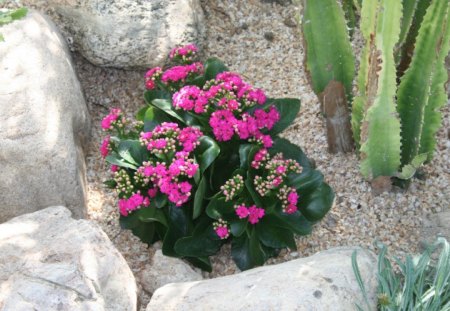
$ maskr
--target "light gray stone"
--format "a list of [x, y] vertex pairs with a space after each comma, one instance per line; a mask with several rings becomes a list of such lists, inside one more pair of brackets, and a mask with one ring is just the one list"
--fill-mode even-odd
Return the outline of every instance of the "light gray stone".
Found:
[[125, 0], [49, 0], [49, 3], [61, 17], [62, 27], [67, 30], [73, 41], [74, 48], [79, 51], [91, 62], [96, 65], [121, 68], [147, 68], [163, 64], [171, 48], [177, 45], [189, 43], [201, 43], [201, 38], [204, 34], [204, 20], [203, 13], [199, 0], [157, 0], [147, 1]]
[[[208, 280], [193, 282], [169, 284], [158, 289], [154, 294], [148, 306], [146, 311], [177, 310], [307, 310], [339, 311], [355, 310], [355, 303], [365, 306], [362, 302], [362, 296], [352, 269], [351, 258], [354, 248], [337, 248], [318, 253], [313, 256], [271, 266], [266, 266], [250, 270], [234, 275]], [[358, 249], [358, 263], [369, 297], [370, 309], [376, 310], [376, 290], [377, 286], [376, 267], [376, 258], [374, 254]]]
[[51, 207], [32, 213], [20, 216], [0, 225], [0, 310], [57, 310], [61, 311], [84, 310], [109, 310], [132, 311], [136, 310], [136, 286], [134, 276], [124, 259], [98, 225], [86, 220], [75, 220], [70, 217], [70, 211], [64, 207]]
[[48, 18], [32, 10], [25, 18], [2, 27], [1, 31], [5, 38], [5, 42], [0, 43], [0, 159], [1, 166], [0, 175], [0, 222], [25, 213], [31, 212], [52, 205], [65, 205], [71, 209], [75, 217], [80, 218], [85, 216], [85, 164], [82, 146], [89, 133], [90, 120], [83, 94], [72, 63], [71, 57], [64, 40], [55, 26]]
[[194, 281], [203, 280], [202, 276], [194, 270], [187, 264], [180, 259], [164, 256], [160, 250], [157, 250], [152, 260], [153, 261], [151, 265], [147, 265], [141, 272], [139, 277], [141, 281], [141, 284], [146, 291], [151, 294], [158, 288], [170, 283]]
[[443, 211], [435, 214], [424, 215], [423, 222], [423, 227], [421, 235], [422, 240], [421, 243], [424, 248], [429, 244], [434, 243], [438, 237], [443, 237], [450, 241], [450, 208]]

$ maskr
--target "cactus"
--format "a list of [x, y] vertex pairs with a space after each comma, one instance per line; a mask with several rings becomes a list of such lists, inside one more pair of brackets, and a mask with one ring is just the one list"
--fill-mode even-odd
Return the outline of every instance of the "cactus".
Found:
[[362, 20], [370, 21], [363, 24], [363, 34], [366, 41], [366, 48], [369, 53], [365, 98], [363, 100], [365, 116], [362, 121], [360, 138], [361, 142], [361, 172], [366, 178], [371, 179], [380, 176], [393, 176], [397, 171], [400, 164], [400, 122], [396, 113], [395, 97], [396, 89], [396, 68], [393, 53], [395, 45], [399, 38], [401, 13], [401, 2], [386, 0], [375, 1], [371, 0], [363, 0]]
[[416, 46], [410, 66], [402, 78], [397, 92], [398, 104], [398, 110], [401, 118], [402, 128], [402, 166], [410, 163], [414, 157], [421, 153], [427, 153], [430, 161], [436, 142], [434, 136], [441, 122], [441, 116], [438, 110], [446, 101], [446, 96], [444, 85], [447, 80], [447, 74], [444, 63], [449, 49], [450, 32], [449, 9], [449, 0], [435, 0], [430, 5], [425, 15], [416, 40]]
[[[346, 94], [349, 98], [352, 97], [352, 84], [355, 70], [354, 57], [348, 35], [346, 23], [342, 10], [335, 0], [303, 0], [303, 13], [302, 28], [304, 39], [306, 46], [306, 57], [305, 66], [309, 74], [310, 81], [314, 91], [319, 97], [331, 80], [335, 80], [341, 82], [345, 87]], [[332, 32], [333, 36], [329, 36]]]

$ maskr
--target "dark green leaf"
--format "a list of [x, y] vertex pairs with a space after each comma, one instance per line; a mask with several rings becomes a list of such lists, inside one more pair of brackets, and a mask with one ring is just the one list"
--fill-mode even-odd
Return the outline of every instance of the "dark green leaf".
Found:
[[168, 256], [177, 257], [181, 257], [174, 249], [175, 243], [180, 239], [184, 237], [189, 236], [192, 231], [192, 224], [187, 213], [186, 209], [183, 207], [177, 207], [173, 205], [169, 205], [168, 210], [166, 216], [169, 226], [166, 234], [163, 241], [162, 251], [164, 255]]
[[118, 155], [114, 154], [109, 154], [105, 159], [108, 163], [122, 167], [129, 168], [136, 170], [137, 168], [137, 166], [129, 163], [120, 158], [118, 158]]
[[148, 208], [143, 208], [135, 212], [136, 213], [137, 213], [140, 220], [140, 221], [145, 222], [158, 222], [167, 227], [168, 227], [168, 224], [165, 216], [162, 210], [160, 209], [150, 207]]
[[25, 17], [28, 11], [28, 9], [24, 7], [17, 9], [11, 12], [10, 15], [13, 20], [17, 20], [22, 18]]
[[159, 109], [153, 106], [151, 106], [146, 109], [143, 120], [144, 122], [144, 131], [147, 132], [151, 131], [158, 125], [164, 122], [171, 122], [171, 120], [167, 115], [166, 113]]
[[117, 185], [116, 181], [112, 179], [108, 180], [107, 180], [103, 183], [105, 184], [107, 188], [111, 189], [115, 189], [115, 188]]
[[220, 149], [218, 145], [215, 140], [208, 136], [202, 136], [199, 140], [200, 144], [195, 150], [196, 155], [200, 166], [201, 172], [204, 173], [209, 166], [213, 163], [220, 153]]
[[169, 102], [172, 98], [171, 94], [167, 92], [159, 90], [148, 90], [144, 92], [144, 98], [147, 104], [151, 104], [154, 99], [162, 99], [169, 100]]
[[133, 164], [137, 166], [140, 166], [142, 162], [146, 161], [148, 158], [148, 152], [146, 148], [142, 146], [138, 140], [122, 140], [119, 144], [118, 149], [118, 153], [122, 159], [129, 163]]
[[265, 260], [265, 254], [261, 247], [260, 243], [257, 237], [254, 229], [252, 229], [250, 235], [244, 234], [239, 237], [235, 237], [232, 242], [232, 255], [233, 259], [238, 267], [241, 271], [249, 269], [263, 264]]
[[306, 170], [299, 174], [289, 174], [287, 180], [287, 185], [295, 188], [300, 195], [305, 195], [309, 194], [317, 189], [323, 182], [323, 174], [316, 170]]
[[195, 232], [194, 235], [188, 237], [182, 238], [176, 242], [175, 247], [175, 251], [179, 254], [183, 256], [190, 257], [203, 257], [212, 255], [216, 253], [220, 248], [222, 244], [221, 240], [216, 238], [217, 236], [213, 228], [212, 224], [211, 224], [201, 232]]
[[300, 100], [292, 98], [281, 98], [279, 99], [274, 99], [273, 104], [278, 111], [280, 115], [280, 119], [269, 132], [272, 137], [280, 133], [290, 125], [295, 119], [300, 109]]
[[222, 218], [225, 220], [229, 220], [235, 218], [232, 216], [235, 216], [234, 203], [235, 202], [231, 201], [226, 202], [224, 197], [213, 197], [213, 198], [208, 205], [206, 209], [206, 212], [208, 216], [214, 219], [218, 219]]
[[287, 214], [280, 211], [275, 211], [274, 217], [279, 218], [277, 223], [281, 222], [285, 228], [289, 229], [293, 232], [298, 235], [309, 235], [312, 231], [312, 226], [311, 222], [307, 220], [304, 216], [301, 215], [298, 211], [292, 214]]
[[246, 188], [254, 202], [257, 206], [263, 206], [262, 198], [260, 196], [256, 191], [253, 185], [253, 181], [254, 179], [252, 175], [251, 176], [250, 171], [248, 171], [247, 177], [245, 181], [245, 184]]
[[212, 272], [212, 267], [210, 261], [208, 257], [196, 257], [198, 258], [192, 257], [186, 257], [185, 259], [188, 261], [193, 265], [203, 270], [208, 272]]
[[310, 221], [317, 221], [323, 218], [330, 209], [332, 205], [334, 198], [334, 194], [330, 186], [323, 182], [320, 187], [310, 194], [305, 196], [300, 195], [300, 197], [298, 205], [302, 214]]
[[157, 208], [161, 209], [162, 208], [167, 205], [168, 200], [166, 195], [160, 192], [158, 192], [154, 199], [155, 204]]
[[250, 166], [253, 158], [256, 153], [261, 147], [257, 145], [249, 144], [243, 144], [239, 146], [240, 167], [240, 168], [244, 169], [248, 169]]
[[170, 100], [164, 99], [153, 99], [150, 104], [155, 107], [161, 110], [168, 115], [183, 123], [185, 123], [184, 119], [175, 111]]
[[204, 74], [206, 81], [210, 80], [215, 78], [217, 74], [223, 72], [228, 71], [228, 69], [222, 61], [217, 58], [209, 58], [205, 63], [205, 74]]
[[285, 228], [281, 226], [277, 226], [277, 223], [272, 220], [277, 220], [276, 216], [267, 215], [261, 219], [260, 222], [255, 225], [256, 232], [260, 241], [265, 245], [272, 248], [283, 248], [288, 247], [293, 250], [296, 249], [296, 244], [291, 230]]
[[247, 219], [239, 219], [230, 222], [230, 227], [232, 235], [238, 237], [242, 235], [245, 231], [248, 223]]
[[207, 185], [207, 179], [203, 176], [201, 180], [195, 193], [194, 202], [193, 215], [193, 219], [194, 219], [198, 218], [201, 214], [203, 210], [203, 206]]
[[269, 150], [269, 154], [273, 155], [277, 153], [282, 152], [286, 159], [291, 159], [295, 160], [305, 169], [311, 169], [312, 167], [311, 163], [304, 153], [300, 147], [283, 138], [275, 137], [273, 146]]

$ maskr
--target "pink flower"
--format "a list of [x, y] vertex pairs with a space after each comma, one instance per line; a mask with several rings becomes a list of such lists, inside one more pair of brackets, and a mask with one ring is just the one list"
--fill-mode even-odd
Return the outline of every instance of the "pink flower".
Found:
[[108, 155], [110, 147], [109, 148], [110, 140], [110, 136], [107, 136], [103, 141], [101, 145], [100, 150], [102, 157], [104, 158]]
[[276, 169], [276, 173], [280, 175], [284, 174], [286, 171], [286, 167], [282, 165], [278, 166]]
[[273, 187], [277, 187], [282, 183], [283, 179], [281, 177], [277, 176], [277, 177], [273, 179], [272, 184]]
[[182, 109], [188, 111], [189, 111], [193, 110], [195, 106], [195, 102], [199, 97], [202, 92], [200, 88], [196, 86], [187, 85], [182, 88], [177, 92], [173, 95], [173, 105], [175, 108]]
[[120, 212], [123, 216], [127, 216], [129, 212], [133, 211], [142, 207], [148, 207], [150, 203], [149, 199], [144, 197], [138, 192], [138, 193], [132, 195], [130, 198], [126, 199], [120, 199], [118, 203]]
[[292, 214], [296, 212], [298, 209], [296, 205], [293, 205], [292, 204], [288, 205], [285, 209], [284, 212], [288, 214]]
[[121, 113], [121, 110], [115, 108], [110, 110], [112, 111], [102, 120], [101, 125], [102, 129], [106, 130], [110, 130], [114, 124], [118, 119]]
[[259, 208], [254, 205], [248, 208], [249, 212], [248, 220], [251, 224], [255, 224], [259, 222], [259, 221], [265, 214], [265, 210], [261, 208]]
[[189, 74], [194, 73], [199, 73], [199, 74], [203, 72], [203, 65], [200, 63], [193, 63], [193, 64], [181, 66], [175, 66], [170, 68], [163, 73], [161, 79], [164, 83], [175, 82], [183, 81], [187, 78]]
[[236, 213], [240, 219], [246, 218], [249, 214], [249, 212], [248, 208], [244, 205], [241, 205], [236, 208]]
[[148, 194], [150, 198], [154, 198], [156, 196], [157, 192], [157, 188], [152, 188], [148, 190]]
[[187, 45], [179, 47], [176, 47], [171, 50], [169, 54], [169, 58], [172, 59], [178, 56], [183, 56], [194, 55], [198, 50], [197, 46], [193, 44], [187, 44]]
[[209, 123], [213, 130], [215, 136], [218, 141], [227, 141], [231, 140], [231, 139], [234, 134], [234, 127], [238, 121], [231, 112], [226, 110], [219, 110], [212, 113]]
[[229, 234], [229, 229], [225, 226], [218, 226], [215, 230], [217, 235], [222, 239], [224, 239], [228, 238]]
[[111, 165], [111, 169], [110, 167], [111, 171], [112, 172], [117, 172], [119, 168], [117, 165]]
[[298, 195], [296, 191], [294, 190], [292, 190], [288, 195], [287, 199], [290, 204], [295, 205], [297, 204], [299, 196]]
[[263, 148], [256, 153], [251, 164], [252, 167], [256, 169], [259, 169], [261, 163], [266, 157], [268, 153], [267, 149]]
[[218, 81], [226, 82], [227, 83], [231, 83], [236, 89], [238, 92], [244, 85], [244, 83], [242, 79], [239, 74], [231, 72], [224, 72], [217, 74], [216, 79]]
[[181, 130], [178, 136], [179, 141], [183, 146], [183, 151], [188, 152], [190, 152], [194, 150], [199, 144], [199, 138], [204, 135], [203, 134], [199, 129], [192, 127], [188, 127]]
[[179, 185], [179, 187], [182, 193], [189, 193], [191, 191], [192, 187], [192, 185], [190, 183], [186, 182], [181, 182]]
[[162, 74], [162, 70], [160, 67], [156, 67], [151, 69], [145, 74], [145, 83], [146, 89], [151, 90], [155, 88], [156, 84], [155, 85], [155, 80]]

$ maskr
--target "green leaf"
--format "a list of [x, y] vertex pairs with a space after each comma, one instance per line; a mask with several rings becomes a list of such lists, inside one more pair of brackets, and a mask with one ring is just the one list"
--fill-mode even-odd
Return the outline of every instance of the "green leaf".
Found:
[[235, 214], [234, 204], [236, 204], [232, 201], [228, 201], [226, 202], [224, 197], [213, 197], [213, 198], [208, 205], [206, 209], [206, 214], [210, 217], [214, 219], [219, 219], [221, 218], [228, 221], [234, 218]]
[[230, 228], [232, 235], [238, 237], [242, 235], [245, 231], [247, 227], [248, 222], [247, 219], [239, 219], [230, 222]]
[[251, 144], [241, 144], [239, 147], [240, 169], [248, 169], [250, 166], [252, 159], [257, 151], [262, 148], [260, 146]]
[[146, 102], [146, 103], [150, 105], [154, 99], [161, 99], [168, 100], [168, 101], [172, 100], [172, 98], [171, 93], [160, 90], [148, 90], [144, 92], [144, 98]]
[[158, 222], [165, 226], [165, 227], [169, 227], [165, 216], [162, 210], [155, 208], [149, 207], [147, 208], [142, 208], [135, 212], [138, 216], [140, 221], [145, 222]]
[[117, 182], [115, 180], [112, 179], [108, 180], [107, 180], [102, 183], [108, 188], [111, 189], [115, 189], [116, 185], [117, 187]]
[[355, 61], [347, 30], [347, 27], [343, 12], [336, 0], [303, 0], [303, 8], [302, 31], [306, 46], [306, 53], [305, 68], [311, 79], [312, 88], [319, 97], [331, 80], [340, 81], [345, 87], [347, 97], [351, 99], [352, 93], [352, 85], [355, 72]]
[[232, 257], [238, 268], [242, 271], [264, 264], [265, 259], [265, 255], [263, 250], [257, 237], [256, 233], [253, 228], [248, 236], [248, 234], [244, 234], [239, 237], [233, 238], [232, 245]]
[[208, 257], [186, 257], [185, 259], [190, 262], [190, 263], [196, 267], [208, 272], [212, 272], [212, 266]]
[[277, 153], [282, 152], [285, 159], [292, 159], [297, 161], [304, 169], [308, 169], [312, 168], [311, 163], [304, 153], [300, 147], [292, 143], [288, 140], [283, 138], [275, 137], [273, 145], [269, 150], [269, 152], [272, 156]]
[[203, 210], [203, 204], [205, 196], [207, 185], [207, 179], [203, 176], [201, 180], [195, 193], [194, 202], [193, 215], [193, 219], [194, 219], [198, 218], [201, 214]]
[[293, 235], [291, 231], [277, 224], [274, 220], [278, 219], [274, 216], [270, 215], [266, 215], [255, 226], [256, 233], [260, 241], [265, 245], [272, 248], [283, 248], [288, 247], [292, 250], [296, 250], [296, 244]]
[[300, 194], [298, 205], [301, 213], [306, 217], [306, 219], [313, 222], [322, 219], [325, 215], [330, 209], [333, 203], [334, 198], [334, 194], [330, 186], [324, 183], [311, 194], [303, 196]]
[[280, 119], [269, 132], [270, 136], [274, 136], [280, 133], [290, 125], [295, 119], [300, 109], [300, 100], [293, 98], [281, 98], [279, 99], [274, 99], [273, 104], [278, 111], [280, 115]]
[[206, 81], [214, 79], [218, 73], [224, 72], [229, 70], [228, 69], [222, 61], [217, 58], [209, 58], [205, 63], [204, 67], [205, 71], [204, 78], [205, 76]]
[[11, 12], [10, 15], [13, 20], [17, 20], [22, 18], [26, 16], [28, 11], [29, 10], [25, 7], [21, 7], [23, 8], [19, 8]]
[[257, 206], [263, 206], [262, 198], [260, 196], [256, 191], [254, 187], [253, 182], [254, 179], [250, 172], [251, 171], [248, 171], [246, 181], [245, 179], [245, 184], [246, 188], [254, 202]]
[[160, 209], [167, 205], [168, 200], [166, 195], [158, 191], [158, 192], [155, 197], [154, 200], [156, 207]]
[[272, 216], [278, 218], [277, 223], [282, 223], [282, 226], [291, 230], [296, 234], [301, 236], [310, 234], [312, 231], [312, 226], [311, 222], [302, 215], [298, 211], [292, 214], [287, 214], [280, 211], [276, 211]]
[[177, 207], [171, 204], [170, 204], [167, 211], [166, 218], [168, 222], [169, 226], [166, 234], [163, 241], [162, 251], [164, 255], [174, 257], [181, 257], [181, 255], [176, 252], [174, 248], [175, 245], [178, 240], [187, 236], [189, 236], [192, 231], [192, 223], [188, 215], [185, 207]]
[[149, 132], [153, 130], [156, 126], [164, 122], [171, 122], [171, 119], [161, 110], [155, 107], [151, 106], [146, 109], [143, 117], [144, 125], [144, 130], [145, 132]]
[[185, 123], [185, 121], [174, 109], [170, 100], [164, 99], [154, 99], [149, 103], [153, 106], [159, 109], [168, 115], [183, 123]]
[[222, 240], [217, 239], [217, 235], [214, 230], [212, 224], [211, 224], [200, 232], [196, 232], [191, 236], [182, 238], [176, 242], [175, 247], [175, 251], [179, 254], [183, 256], [192, 257], [203, 257], [213, 255], [218, 252], [222, 244]]
[[287, 179], [287, 185], [295, 188], [301, 195], [305, 195], [310, 193], [315, 190], [323, 183], [323, 176], [321, 172], [317, 170], [306, 170], [299, 174], [288, 174]]
[[195, 153], [199, 163], [200, 167], [202, 173], [204, 173], [209, 166], [213, 163], [220, 153], [220, 149], [219, 145], [215, 141], [215, 140], [208, 136], [203, 136], [199, 139], [200, 145], [195, 149]]
[[139, 215], [136, 211], [131, 213], [127, 216], [120, 216], [119, 221], [121, 228], [131, 230], [135, 236], [137, 236], [141, 241], [150, 245], [154, 242], [155, 228], [155, 223], [150, 223], [140, 222]]
[[137, 168], [137, 166], [133, 164], [131, 164], [118, 157], [118, 155], [116, 154], [110, 154], [105, 158], [106, 162], [110, 163], [111, 164], [126, 168], [130, 168], [136, 170]]
[[121, 158], [127, 162], [135, 165], [139, 166], [148, 159], [148, 151], [141, 144], [138, 140], [121, 140], [118, 146], [118, 153]]
[[396, 177], [405, 180], [407, 180], [413, 177], [417, 170], [426, 160], [428, 156], [428, 154], [427, 153], [423, 153], [418, 155], [414, 158], [410, 164], [405, 165], [402, 169], [400, 173], [396, 174]]

